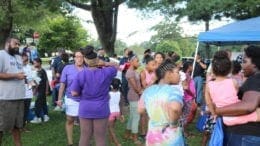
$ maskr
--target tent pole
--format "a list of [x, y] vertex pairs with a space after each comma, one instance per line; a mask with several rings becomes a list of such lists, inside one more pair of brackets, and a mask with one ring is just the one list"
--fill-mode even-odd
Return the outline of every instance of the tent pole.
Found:
[[194, 58], [193, 64], [193, 68], [191, 76], [193, 78], [194, 71], [196, 62], [197, 54], [198, 54], [199, 42], [197, 42], [195, 53]]

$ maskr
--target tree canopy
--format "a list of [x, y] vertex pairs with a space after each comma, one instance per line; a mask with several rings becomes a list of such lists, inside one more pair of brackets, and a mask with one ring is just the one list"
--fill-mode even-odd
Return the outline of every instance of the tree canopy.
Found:
[[82, 26], [77, 18], [69, 16], [69, 17], [58, 16], [54, 18], [49, 18], [49, 19], [45, 25], [46, 29], [40, 32], [41, 35], [39, 43], [40, 48], [42, 48], [46, 51], [49, 52], [57, 50], [58, 48], [62, 48], [70, 50], [75, 50], [86, 45], [88, 41], [89, 37], [86, 31]]

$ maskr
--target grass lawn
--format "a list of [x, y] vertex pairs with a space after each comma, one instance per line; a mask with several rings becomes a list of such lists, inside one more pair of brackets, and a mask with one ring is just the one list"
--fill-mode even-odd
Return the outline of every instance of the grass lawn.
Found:
[[[56, 112], [51, 109], [49, 112], [50, 119], [48, 122], [39, 124], [33, 124], [29, 123], [26, 127], [32, 131], [30, 132], [23, 132], [22, 134], [22, 138], [23, 146], [66, 146], [66, 139], [65, 126], [64, 128], [65, 122], [65, 116], [64, 114], [60, 112]], [[195, 128], [194, 122], [193, 124], [188, 127], [188, 131], [196, 135], [193, 138], [189, 138], [188, 141], [189, 146], [197, 146], [201, 145], [201, 140], [202, 134], [198, 132]], [[134, 145], [131, 141], [127, 141], [123, 139], [122, 139], [126, 125], [126, 120], [125, 123], [122, 123], [118, 122], [116, 126], [116, 134], [118, 135], [119, 139], [121, 142], [122, 146], [134, 146]], [[2, 146], [13, 146], [12, 138], [10, 133], [5, 133], [3, 139], [3, 141]], [[74, 133], [74, 143], [78, 143], [79, 139], [80, 132], [79, 131], [79, 126], [75, 126]], [[109, 144], [109, 146], [112, 146], [112, 144]]]

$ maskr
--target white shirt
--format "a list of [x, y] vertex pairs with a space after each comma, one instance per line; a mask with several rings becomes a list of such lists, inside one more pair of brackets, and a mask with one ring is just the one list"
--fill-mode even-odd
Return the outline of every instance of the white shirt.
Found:
[[[32, 82], [33, 81], [33, 77], [32, 75], [33, 73], [31, 65], [27, 64], [28, 65], [23, 65], [23, 70], [26, 75], [27, 82]], [[28, 83], [26, 84], [25, 85], [25, 97], [23, 98], [28, 99], [32, 99], [33, 97], [33, 93], [31, 85], [29, 85]]]
[[116, 112], [120, 112], [119, 101], [120, 103], [120, 97], [121, 95], [119, 91], [115, 92], [110, 91], [109, 93], [110, 97], [109, 104], [110, 109], [110, 113]]

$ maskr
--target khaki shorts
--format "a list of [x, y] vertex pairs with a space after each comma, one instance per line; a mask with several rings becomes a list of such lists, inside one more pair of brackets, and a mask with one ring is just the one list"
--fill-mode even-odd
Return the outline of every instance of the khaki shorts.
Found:
[[0, 131], [8, 131], [13, 129], [14, 128], [23, 128], [23, 124], [24, 106], [24, 101], [22, 100], [7, 100], [9, 101], [4, 100], [0, 100]]

